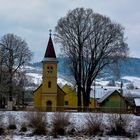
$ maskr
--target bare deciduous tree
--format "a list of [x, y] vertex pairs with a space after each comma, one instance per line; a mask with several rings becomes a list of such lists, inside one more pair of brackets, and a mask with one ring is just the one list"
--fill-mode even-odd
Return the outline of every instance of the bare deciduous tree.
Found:
[[[23, 66], [31, 60], [32, 53], [31, 52], [28, 47], [27, 43], [20, 37], [13, 34], [7, 34], [2, 37], [1, 36], [0, 43], [0, 66], [1, 78], [3, 78], [5, 79], [5, 83], [7, 91], [9, 97], [9, 101], [12, 101], [13, 99], [14, 90], [15, 86], [17, 83], [15, 84], [16, 81], [15, 78], [20, 72], [20, 69], [24, 67]], [[22, 79], [19, 76], [17, 77], [20, 79]], [[2, 81], [2, 79], [0, 80]], [[2, 82], [0, 83], [2, 84]]]
[[81, 106], [81, 92], [83, 95], [83, 103], [84, 107], [88, 107], [89, 106], [89, 102], [91, 87], [92, 83], [96, 77], [102, 70], [106, 66], [110, 64], [115, 62], [116, 60], [124, 58], [128, 53], [128, 47], [126, 43], [125, 44], [124, 33], [124, 29], [120, 24], [113, 22], [107, 17], [93, 12], [92, 9], [76, 8], [75, 10], [69, 11], [67, 15], [59, 20], [55, 30], [56, 31], [55, 36], [56, 41], [62, 45], [62, 50], [64, 55], [67, 59], [67, 63], [71, 72], [74, 77], [76, 84], [78, 88], [78, 106]]

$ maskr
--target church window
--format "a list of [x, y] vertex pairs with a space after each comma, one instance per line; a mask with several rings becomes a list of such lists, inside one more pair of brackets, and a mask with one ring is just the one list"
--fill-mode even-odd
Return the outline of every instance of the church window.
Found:
[[53, 67], [52, 66], [48, 66], [47, 69], [48, 73], [52, 73], [53, 71]]
[[68, 105], [68, 101], [65, 101], [65, 105], [67, 106]]
[[48, 88], [51, 88], [51, 82], [49, 80], [48, 84]]

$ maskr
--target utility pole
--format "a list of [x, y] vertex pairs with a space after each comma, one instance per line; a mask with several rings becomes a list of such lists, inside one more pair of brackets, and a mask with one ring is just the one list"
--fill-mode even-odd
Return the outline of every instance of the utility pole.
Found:
[[96, 110], [96, 81], [94, 79], [94, 110]]
[[121, 93], [120, 100], [120, 120], [121, 118], [122, 106], [122, 101], [121, 96], [123, 96], [123, 83], [121, 79], [120, 88], [120, 95]]

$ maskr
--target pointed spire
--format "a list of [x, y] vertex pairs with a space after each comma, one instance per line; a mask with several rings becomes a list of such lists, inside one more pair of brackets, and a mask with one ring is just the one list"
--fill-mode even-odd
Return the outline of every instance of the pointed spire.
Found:
[[53, 30], [48, 30], [50, 31], [50, 35], [47, 48], [45, 53], [44, 58], [56, 58], [56, 56], [53, 44], [51, 36], [51, 31]]

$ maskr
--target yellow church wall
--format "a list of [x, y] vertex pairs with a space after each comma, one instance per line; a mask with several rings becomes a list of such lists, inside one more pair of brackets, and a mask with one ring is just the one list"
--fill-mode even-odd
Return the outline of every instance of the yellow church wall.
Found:
[[71, 89], [71, 87], [66, 84], [67, 85], [64, 85], [62, 89], [66, 94], [64, 98], [64, 106], [70, 108], [77, 108], [77, 96], [76, 92]]
[[[51, 78], [52, 79], [46, 78], [43, 82], [42, 92], [45, 93], [54, 93], [52, 94], [57, 93], [57, 89], [56, 78], [53, 79]], [[51, 84], [51, 88], [48, 87], [48, 83], [50, 80]]]
[[[65, 107], [72, 108], [77, 108], [78, 107], [77, 104], [77, 94], [74, 90], [73, 91], [71, 87], [66, 84], [67, 85], [64, 85], [62, 89], [63, 89], [63, 90], [66, 94], [64, 98], [64, 103], [65, 101], [64, 105], [65, 103]], [[94, 98], [90, 98], [90, 101], [89, 108], [94, 108]], [[83, 102], [83, 97], [81, 96], [82, 104]], [[82, 106], [83, 108], [83, 105]]]
[[94, 98], [90, 98], [90, 101], [89, 108], [94, 108], [95, 104], [95, 102]]
[[38, 88], [38, 90], [37, 88], [34, 92], [34, 105], [35, 109], [40, 109], [41, 107], [42, 93], [41, 95], [42, 91], [42, 86], [41, 84]]
[[57, 87], [57, 96], [58, 94], [57, 99], [57, 106], [59, 107], [63, 107], [64, 105], [64, 98], [65, 94], [63, 90], [58, 86]]
[[[57, 77], [57, 62], [43, 62], [43, 76], [52, 77]], [[53, 69], [51, 73], [48, 72], [48, 67], [52, 67]]]
[[[66, 85], [61, 89], [61, 88], [57, 86], [57, 97], [56, 95], [46, 94], [46, 95], [42, 93], [42, 84], [38, 89], [34, 91], [34, 104], [35, 108], [43, 111], [46, 111], [46, 107], [47, 101], [51, 101], [52, 103], [52, 111], [56, 111], [56, 106], [58, 110], [59, 108], [59, 110], [63, 108], [63, 106], [68, 107], [70, 109], [77, 108], [77, 94], [76, 92], [72, 90], [70, 86]], [[89, 108], [93, 108], [94, 106], [94, 98], [90, 98], [90, 101]], [[67, 105], [64, 103], [68, 102], [68, 105]]]
[[51, 111], [56, 111], [56, 109], [57, 103], [56, 105], [57, 101], [57, 95], [42, 95], [42, 109], [43, 111], [47, 111], [47, 102], [50, 101], [52, 102], [51, 109], [52, 107]]
[[[43, 83], [42, 92], [45, 93], [57, 93], [57, 83], [56, 85], [57, 81], [57, 63], [55, 62], [50, 62], [52, 63], [48, 62], [46, 63], [45, 61], [43, 64]], [[48, 87], [48, 82], [51, 82], [51, 88]], [[51, 68], [53, 69], [48, 69], [48, 67]], [[53, 70], [51, 72], [48, 70]]]
[[[77, 95], [75, 95], [72, 93], [66, 93], [64, 100], [65, 104], [64, 102], [65, 106], [65, 107], [76, 108], [77, 108]], [[66, 104], [67, 101], [68, 104]]]

